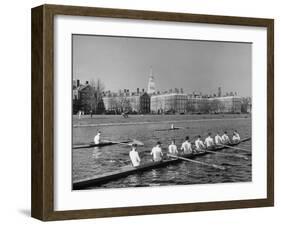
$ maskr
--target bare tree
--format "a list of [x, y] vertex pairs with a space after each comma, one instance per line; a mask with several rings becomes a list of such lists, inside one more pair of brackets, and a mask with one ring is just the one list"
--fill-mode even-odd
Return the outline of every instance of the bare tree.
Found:
[[110, 104], [109, 102], [110, 108], [109, 106], [110, 110], [111, 110], [115, 112], [116, 115], [118, 112], [119, 107], [119, 103], [116, 97], [110, 99]]
[[105, 87], [103, 83], [102, 83], [100, 79], [95, 80], [91, 80], [90, 84], [91, 88], [90, 96], [91, 96], [89, 105], [90, 103], [91, 111], [94, 113], [100, 113], [104, 111], [104, 106], [102, 96], [103, 98], [103, 93], [105, 89]]
[[210, 109], [211, 113], [217, 113], [219, 111], [219, 107], [220, 101], [216, 99], [215, 99], [211, 101], [210, 104]]
[[208, 101], [207, 101], [203, 103], [200, 103], [199, 108], [199, 112], [206, 114], [211, 112], [211, 103]]
[[191, 113], [195, 112], [195, 105], [192, 100], [187, 100], [185, 107], [185, 110], [187, 113]]
[[241, 112], [243, 113], [247, 113], [249, 111], [251, 102], [250, 99], [251, 98], [242, 98], [241, 103]]
[[224, 113], [225, 109], [225, 106], [222, 101], [219, 101], [218, 104], [218, 109], [220, 113]]
[[129, 99], [124, 96], [125, 97], [120, 97], [119, 100], [119, 108], [121, 112], [131, 112], [132, 109], [131, 104], [129, 100]]

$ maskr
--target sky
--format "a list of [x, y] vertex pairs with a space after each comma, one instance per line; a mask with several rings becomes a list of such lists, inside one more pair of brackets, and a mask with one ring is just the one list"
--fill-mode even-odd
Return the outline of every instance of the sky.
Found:
[[231, 91], [236, 92], [240, 96], [251, 96], [251, 76], [252, 47], [252, 43], [242, 43], [186, 40], [144, 38], [83, 35], [73, 35], [73, 51], [72, 55], [73, 63], [73, 79], [78, 79], [82, 82], [95, 80], [99, 78], [103, 82], [105, 89], [116, 92], [120, 89], [128, 89], [133, 92], [138, 88], [147, 90], [150, 72], [150, 68], [152, 68], [157, 91], [167, 91], [172, 88], [183, 88], [185, 93], [200, 92], [204, 94], [210, 94], [217, 93], [218, 87], [222, 87], [222, 93], [224, 94]]

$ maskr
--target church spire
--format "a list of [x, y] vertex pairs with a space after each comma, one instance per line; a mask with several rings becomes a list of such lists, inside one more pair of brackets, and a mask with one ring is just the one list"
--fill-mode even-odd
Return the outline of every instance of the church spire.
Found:
[[153, 73], [152, 66], [150, 66], [150, 72], [148, 86], [148, 94], [152, 94], [155, 93], [156, 89], [155, 84]]

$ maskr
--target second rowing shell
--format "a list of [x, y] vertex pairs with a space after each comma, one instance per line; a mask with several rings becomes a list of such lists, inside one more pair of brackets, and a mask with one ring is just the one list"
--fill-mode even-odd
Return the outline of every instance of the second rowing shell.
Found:
[[112, 142], [114, 141], [110, 142], [104, 142], [97, 144], [96, 144], [93, 142], [92, 142], [85, 144], [81, 144], [73, 145], [73, 149], [91, 148], [92, 147], [101, 147], [106, 146], [113, 145], [121, 143], [129, 143], [132, 141], [130, 140], [126, 140], [128, 141]]
[[176, 128], [162, 129], [158, 129], [154, 131], [165, 131], [178, 130], [183, 128], [180, 128], [176, 127]]

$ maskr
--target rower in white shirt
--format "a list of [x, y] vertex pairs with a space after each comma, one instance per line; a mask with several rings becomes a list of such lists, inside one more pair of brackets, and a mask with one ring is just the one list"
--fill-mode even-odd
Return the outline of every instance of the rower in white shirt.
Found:
[[189, 141], [189, 136], [186, 136], [185, 140], [182, 144], [181, 149], [183, 152], [183, 154], [192, 154], [193, 150], [192, 152], [192, 146], [190, 142]]
[[233, 133], [233, 135], [232, 139], [233, 143], [238, 143], [240, 140], [240, 136], [238, 132], [237, 131], [236, 129]]
[[133, 166], [136, 167], [140, 165], [141, 160], [137, 151], [137, 144], [133, 143], [135, 144], [132, 144], [132, 149], [129, 154], [130, 159]]
[[100, 144], [101, 140], [101, 136], [100, 138], [101, 134], [101, 133], [99, 130], [97, 134], [94, 138], [94, 143], [96, 144]]
[[153, 146], [151, 153], [150, 153], [152, 156], [153, 161], [155, 162], [162, 161], [163, 155], [161, 147], [161, 143], [159, 140], [154, 148]]
[[207, 149], [211, 149], [214, 145], [214, 141], [212, 137], [211, 138], [211, 133], [208, 133], [208, 136], [205, 140], [205, 144], [207, 148]]
[[219, 134], [219, 131], [215, 137], [215, 144], [217, 145], [221, 145], [223, 143], [222, 138]]
[[199, 134], [198, 137], [195, 142], [196, 151], [200, 152], [204, 151], [205, 147], [206, 148], [202, 140], [201, 141], [201, 137]]
[[229, 144], [230, 142], [230, 140], [227, 134], [227, 132], [226, 130], [222, 136], [222, 143], [225, 144]]
[[173, 155], [177, 155], [178, 153], [177, 147], [175, 143], [175, 142], [174, 138], [168, 148], [168, 153]]

